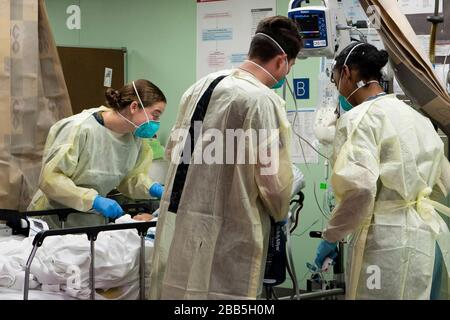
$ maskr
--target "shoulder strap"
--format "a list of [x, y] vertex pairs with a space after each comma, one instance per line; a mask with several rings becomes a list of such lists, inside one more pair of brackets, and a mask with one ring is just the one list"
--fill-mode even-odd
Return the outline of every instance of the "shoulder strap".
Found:
[[[190, 141], [186, 141], [183, 151], [182, 159], [186, 157], [186, 152], [190, 152], [188, 159], [191, 159], [198, 137], [194, 137], [194, 123], [199, 121], [202, 123], [207, 112], [211, 97], [215, 88], [226, 76], [225, 75], [217, 78], [213, 81], [205, 91], [199, 100], [196, 106], [190, 123], [189, 132], [189, 137]], [[188, 171], [190, 164], [181, 162], [177, 168], [170, 198], [169, 211], [175, 213], [177, 213], [184, 188]], [[190, 151], [188, 147], [189, 144], [190, 142]]]

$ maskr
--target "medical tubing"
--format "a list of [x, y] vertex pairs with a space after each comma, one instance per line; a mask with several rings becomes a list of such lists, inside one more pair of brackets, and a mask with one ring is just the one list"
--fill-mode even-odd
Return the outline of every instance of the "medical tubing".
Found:
[[[297, 137], [304, 141], [317, 153], [326, 159], [329, 159], [321, 153], [310, 143], [300, 135], [296, 132], [295, 127], [296, 120], [298, 113], [298, 107], [295, 96], [290, 86], [289, 81], [286, 81], [286, 83], [292, 96], [294, 103], [296, 111], [293, 122], [292, 129], [292, 130]], [[322, 215], [328, 219], [320, 206], [316, 193], [316, 184], [314, 180], [314, 192], [316, 203]], [[302, 153], [302, 155], [305, 161], [305, 165], [309, 173], [311, 173], [311, 170], [306, 160], [306, 158], [303, 147], [301, 142], [300, 141], [300, 146]]]

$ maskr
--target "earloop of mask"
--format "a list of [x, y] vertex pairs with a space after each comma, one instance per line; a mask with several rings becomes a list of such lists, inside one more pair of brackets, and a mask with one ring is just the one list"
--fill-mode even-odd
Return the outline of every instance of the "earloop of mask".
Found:
[[141, 99], [139, 94], [135, 85], [135, 83], [136, 82], [132, 81], [132, 84], [135, 92], [137, 96], [141, 106], [142, 107], [147, 120], [148, 123], [150, 120], [147, 114], [144, 106]]

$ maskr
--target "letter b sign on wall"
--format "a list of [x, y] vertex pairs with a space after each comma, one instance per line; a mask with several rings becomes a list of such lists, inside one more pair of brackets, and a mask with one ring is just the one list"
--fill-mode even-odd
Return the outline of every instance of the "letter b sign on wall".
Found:
[[309, 99], [310, 97], [310, 79], [308, 78], [299, 78], [293, 80], [294, 87], [294, 91], [296, 99]]

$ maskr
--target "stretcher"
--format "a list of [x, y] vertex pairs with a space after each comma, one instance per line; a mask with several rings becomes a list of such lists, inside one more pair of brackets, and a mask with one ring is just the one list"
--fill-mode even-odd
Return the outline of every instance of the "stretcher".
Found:
[[[95, 285], [95, 243], [99, 234], [105, 232], [109, 232], [117, 230], [136, 230], [140, 238], [139, 263], [139, 278], [138, 282], [140, 299], [145, 299], [145, 294], [146, 244], [145, 237], [149, 228], [156, 226], [156, 221], [126, 223], [70, 228], [64, 228], [64, 223], [67, 219], [68, 215], [76, 211], [72, 209], [58, 209], [54, 210], [27, 212], [20, 212], [13, 210], [0, 210], [0, 220], [6, 221], [6, 223], [12, 230], [12, 236], [18, 236], [19, 235], [28, 237], [30, 232], [30, 221], [29, 217], [37, 216], [58, 215], [62, 228], [60, 229], [47, 230], [38, 232], [34, 237], [31, 250], [24, 269], [25, 274], [22, 294], [22, 298], [27, 301], [30, 297], [30, 291], [33, 291], [31, 298], [35, 298], [37, 293], [36, 290], [30, 290], [29, 282], [30, 280], [30, 269], [37, 251], [43, 244], [46, 239], [56, 236], [77, 235], [86, 235], [90, 245], [90, 258], [89, 277], [90, 299], [93, 300], [100, 296], [96, 294]], [[121, 205], [125, 212], [132, 215], [145, 211], [149, 211], [149, 203], [137, 203]], [[0, 300], [3, 297], [18, 297], [18, 292], [7, 288], [0, 288]], [[38, 296], [45, 299], [66, 299], [54, 293], [47, 293]]]

